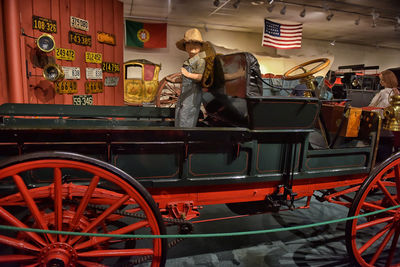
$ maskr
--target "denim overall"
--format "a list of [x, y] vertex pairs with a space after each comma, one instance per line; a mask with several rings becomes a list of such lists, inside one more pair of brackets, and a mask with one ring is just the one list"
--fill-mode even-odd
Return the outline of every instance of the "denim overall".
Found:
[[[182, 83], [181, 94], [176, 104], [175, 117], [175, 127], [195, 127], [197, 123], [200, 108], [202, 99], [202, 92], [201, 83], [197, 81], [190, 79], [183, 75], [182, 76]], [[189, 72], [193, 73], [193, 66], [198, 61], [196, 61], [191, 64], [187, 61], [185, 61], [183, 67]]]

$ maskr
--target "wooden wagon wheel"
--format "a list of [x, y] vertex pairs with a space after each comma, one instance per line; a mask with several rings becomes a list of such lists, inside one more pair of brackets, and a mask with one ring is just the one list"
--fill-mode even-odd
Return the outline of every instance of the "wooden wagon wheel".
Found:
[[165, 77], [160, 81], [155, 100], [156, 100], [156, 106], [159, 107], [175, 107], [175, 105], [181, 92], [181, 73], [175, 73]]
[[[347, 249], [356, 263], [362, 266], [400, 266], [399, 250], [400, 220], [400, 209], [398, 208], [371, 216], [356, 219], [347, 221], [346, 228], [346, 243]], [[400, 152], [385, 161], [375, 168], [370, 175], [361, 186], [354, 199], [348, 215], [354, 216], [398, 205], [400, 204]]]
[[[68, 231], [83, 233], [128, 234], [147, 234], [154, 235], [165, 234], [165, 228], [159, 211], [149, 193], [134, 179], [114, 166], [98, 160], [77, 154], [61, 152], [43, 152], [28, 154], [8, 160], [0, 165], [0, 186], [9, 189], [0, 193], [0, 217], [3, 224], [24, 228], [35, 228], [47, 230]], [[138, 263], [147, 259], [153, 260], [151, 266], [164, 266], [166, 258], [167, 239], [139, 239], [134, 242], [128, 239], [118, 238], [24, 232], [0, 231], [0, 243], [3, 247], [0, 253], [0, 263], [12, 263], [20, 265], [43, 266], [103, 266], [114, 265], [121, 257]], [[128, 247], [134, 243], [137, 247]]]

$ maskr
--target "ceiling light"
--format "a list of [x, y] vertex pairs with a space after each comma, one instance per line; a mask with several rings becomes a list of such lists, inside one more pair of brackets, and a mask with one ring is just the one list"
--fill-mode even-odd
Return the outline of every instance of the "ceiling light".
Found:
[[305, 17], [306, 13], [306, 9], [305, 8], [301, 11], [300, 16], [301, 17]]
[[330, 43], [331, 46], [335, 46], [335, 42], [337, 41], [334, 40], [331, 42]]
[[268, 7], [267, 6], [267, 10], [270, 12], [272, 12], [275, 6], [276, 5], [272, 5]]
[[233, 4], [233, 6], [236, 10], [237, 9], [240, 3], [240, 0], [236, 0]]
[[273, 0], [269, 0], [268, 3], [269, 5], [273, 5], [271, 4], [275, 1]]
[[285, 4], [281, 10], [280, 9], [280, 14], [283, 15], [287, 14], [286, 13], [286, 6]]
[[398, 25], [400, 25], [400, 16], [396, 16], [395, 18], [397, 22]]
[[335, 14], [331, 13], [326, 17], [326, 20], [330, 21], [334, 15]]
[[220, 1], [218, 0], [214, 0], [213, 5], [214, 3], [214, 6], [218, 7], [220, 5]]
[[360, 17], [355, 20], [355, 25], [359, 25], [360, 21]]

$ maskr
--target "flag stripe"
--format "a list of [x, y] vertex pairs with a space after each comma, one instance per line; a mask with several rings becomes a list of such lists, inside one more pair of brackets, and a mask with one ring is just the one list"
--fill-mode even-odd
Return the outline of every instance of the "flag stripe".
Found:
[[264, 30], [262, 42], [262, 46], [268, 46], [283, 49], [301, 48], [302, 34], [302, 24], [292, 24], [294, 25], [286, 24], [281, 24], [264, 19]]

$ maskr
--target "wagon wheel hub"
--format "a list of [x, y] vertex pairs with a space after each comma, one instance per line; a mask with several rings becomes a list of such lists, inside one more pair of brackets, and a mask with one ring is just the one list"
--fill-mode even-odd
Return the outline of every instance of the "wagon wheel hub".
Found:
[[40, 261], [42, 266], [44, 265], [48, 267], [58, 267], [71, 266], [75, 266], [77, 259], [77, 254], [75, 250], [69, 245], [65, 243], [53, 243], [42, 249], [40, 253]]

